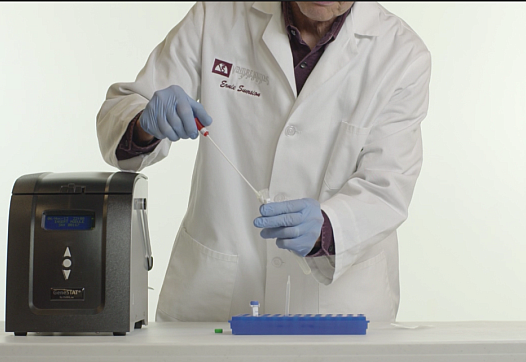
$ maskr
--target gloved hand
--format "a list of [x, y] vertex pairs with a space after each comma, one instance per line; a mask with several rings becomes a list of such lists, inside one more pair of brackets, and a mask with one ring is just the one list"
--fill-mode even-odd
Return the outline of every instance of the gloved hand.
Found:
[[198, 130], [194, 119], [196, 116], [205, 127], [212, 123], [212, 119], [207, 113], [202, 105], [189, 97], [181, 87], [174, 85], [162, 90], [156, 91], [148, 103], [139, 120], [140, 126], [144, 131], [158, 139], [162, 139], [167, 138], [172, 141], [190, 138], [194, 139], [198, 137]]
[[255, 219], [254, 224], [256, 227], [264, 229], [260, 232], [261, 237], [268, 239], [277, 238], [276, 244], [279, 248], [291, 250], [303, 257], [307, 255], [312, 249], [320, 234], [324, 220], [319, 202], [311, 198], [304, 198], [295, 200], [265, 204], [261, 205], [260, 212], [262, 216]]

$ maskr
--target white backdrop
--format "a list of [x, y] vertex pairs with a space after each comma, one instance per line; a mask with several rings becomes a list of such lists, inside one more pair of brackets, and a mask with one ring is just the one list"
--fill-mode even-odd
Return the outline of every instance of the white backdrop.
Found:
[[[424, 164], [406, 223], [400, 229], [401, 304], [398, 320], [408, 321], [526, 320], [526, 146], [524, 139], [526, 128], [526, 27], [526, 3], [382, 2], [383, 6], [406, 21], [421, 37], [431, 51], [433, 63], [428, 116], [423, 124]], [[0, 120], [4, 135], [1, 140], [4, 165], [0, 185], [0, 233], [5, 241], [0, 248], [0, 259], [6, 261], [8, 211], [13, 182], [21, 175], [38, 172], [115, 171], [100, 158], [94, 120], [109, 86], [116, 82], [133, 81], [153, 49], [184, 16], [194, 2], [131, 2], [124, 3], [0, 3]], [[149, 207], [150, 229], [155, 265], [149, 276], [150, 292], [149, 317], [153, 320], [158, 297], [176, 232], [185, 212], [197, 142], [185, 141], [174, 145], [167, 159], [143, 171], [149, 178]], [[0, 267], [0, 297], [5, 296], [5, 267]], [[4, 314], [4, 305], [0, 303], [0, 320]]]

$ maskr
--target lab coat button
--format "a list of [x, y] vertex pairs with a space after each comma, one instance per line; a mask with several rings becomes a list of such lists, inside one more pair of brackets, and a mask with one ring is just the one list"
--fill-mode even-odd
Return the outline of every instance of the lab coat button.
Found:
[[274, 201], [277, 202], [281, 202], [286, 200], [286, 196], [284, 194], [280, 193], [278, 194], [274, 197]]
[[300, 64], [300, 68], [302, 68], [303, 69], [307, 67], [307, 64], [308, 63], [304, 62]]
[[278, 268], [282, 266], [283, 262], [283, 260], [282, 259], [278, 257], [274, 257], [272, 260], [272, 265]]
[[288, 136], [292, 136], [296, 134], [296, 128], [293, 126], [288, 126], [285, 131], [285, 134]]

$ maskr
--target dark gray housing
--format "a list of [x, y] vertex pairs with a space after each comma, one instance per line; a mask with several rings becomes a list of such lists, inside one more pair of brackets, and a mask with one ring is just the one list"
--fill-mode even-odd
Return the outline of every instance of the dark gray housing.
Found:
[[118, 336], [148, 323], [148, 270], [152, 268], [152, 263], [147, 224], [147, 178], [141, 174], [125, 172], [82, 172], [78, 173], [41, 173], [25, 175], [15, 181], [12, 193], [9, 216], [7, 263], [5, 331], [25, 336], [28, 332], [112, 332]]

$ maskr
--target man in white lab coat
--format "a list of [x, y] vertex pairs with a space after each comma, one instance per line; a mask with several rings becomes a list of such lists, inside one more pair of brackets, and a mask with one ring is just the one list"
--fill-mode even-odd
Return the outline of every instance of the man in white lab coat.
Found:
[[[135, 82], [113, 84], [97, 117], [97, 130], [101, 151], [106, 162], [123, 170], [138, 171], [166, 157], [171, 143], [186, 138], [197, 139], [196, 117], [207, 127], [215, 142], [257, 190], [268, 189], [271, 203], [261, 206], [253, 192], [207, 138], [199, 141], [188, 208], [177, 235], [156, 311], [158, 321], [227, 321], [231, 315], [250, 312], [250, 300], [259, 300], [263, 314], [284, 312], [286, 277], [291, 276], [290, 313], [363, 313], [371, 321], [394, 321], [399, 303], [398, 248], [396, 230], [405, 219], [422, 161], [421, 123], [427, 114], [431, 55], [417, 34], [402, 20], [374, 2], [221, 2], [197, 4], [153, 51]], [[306, 275], [296, 264], [290, 251], [305, 258], [313, 273]]]

